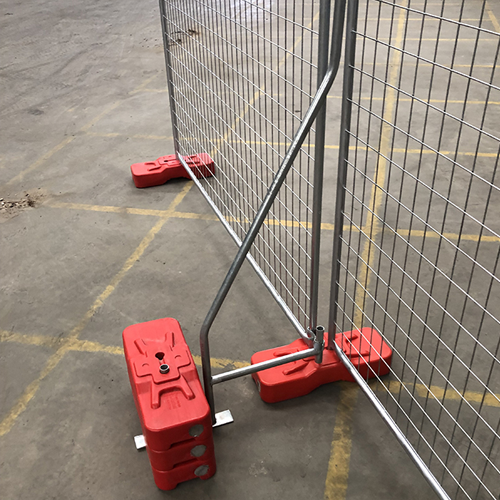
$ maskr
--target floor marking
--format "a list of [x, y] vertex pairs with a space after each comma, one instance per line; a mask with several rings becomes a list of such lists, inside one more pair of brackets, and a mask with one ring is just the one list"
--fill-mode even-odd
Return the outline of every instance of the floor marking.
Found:
[[53, 371], [66, 352], [65, 348], [61, 346], [55, 353], [51, 355], [37, 378], [29, 384], [20, 397], [16, 402], [7, 415], [0, 423], [0, 437], [1, 437], [8, 433], [21, 413], [26, 409], [29, 403], [35, 395], [39, 388], [41, 383], [45, 378], [49, 374]]
[[[463, 104], [467, 103], [467, 105], [475, 104], [482, 105], [488, 104], [489, 105], [500, 105], [500, 101], [493, 101], [471, 100], [463, 101], [465, 100], [456, 100], [448, 99], [450, 100], [440, 99], [432, 99], [428, 101], [426, 99], [415, 96], [414, 98], [406, 98], [408, 97], [398, 99], [399, 102], [411, 102], [415, 101], [415, 104], [445, 104], [443, 103], [452, 104]], [[362, 96], [360, 100], [379, 101], [383, 101], [384, 97]], [[329, 95], [328, 98], [331, 99], [342, 99], [342, 96], [333, 95]]]
[[[58, 152], [64, 148], [69, 144], [77, 137], [79, 133], [86, 133], [100, 120], [125, 101], [121, 100], [115, 102], [106, 108], [99, 114], [84, 125], [73, 135], [67, 137], [54, 147], [25, 169], [20, 172], [4, 184], [4, 188], [10, 186], [24, 179], [25, 176], [38, 168], [42, 165]], [[150, 83], [158, 75], [155, 75], [148, 79], [128, 94], [130, 95]]]
[[[372, 266], [375, 255], [373, 240], [380, 231], [381, 227], [377, 214], [382, 204], [384, 191], [383, 186], [385, 182], [388, 161], [383, 157], [388, 155], [390, 147], [391, 128], [388, 124], [392, 122], [396, 100], [396, 90], [392, 87], [396, 85], [402, 56], [400, 51], [395, 50], [392, 54], [390, 62], [389, 87], [385, 96], [385, 103], [380, 141], [380, 152], [370, 196], [363, 233], [367, 234], [368, 238], [364, 243], [361, 255], [361, 264], [358, 270], [357, 283], [354, 294], [356, 309], [353, 320], [355, 327], [361, 328], [363, 320], [362, 314], [366, 293], [370, 286], [371, 276], [369, 270]], [[359, 386], [348, 388], [342, 388], [340, 402], [336, 412], [331, 452], [325, 484], [324, 498], [328, 500], [344, 500], [347, 492], [352, 442], [352, 418], [359, 391]], [[402, 8], [398, 17], [397, 32], [394, 44], [396, 48], [400, 47], [403, 40], [406, 14]], [[405, 1], [402, 6], [407, 6]]]
[[[167, 210], [145, 209], [125, 207], [93, 205], [89, 204], [60, 202], [47, 200], [43, 205], [51, 208], [55, 208], [88, 211], [160, 217], [167, 217], [174, 219], [180, 219], [214, 221], [219, 221], [218, 217], [213, 214], [205, 214], [175, 211], [171, 214]], [[420, 230], [396, 229], [397, 234], [404, 236], [433, 238], [437, 239], [442, 237], [452, 240], [470, 241], [479, 242], [479, 235], [473, 234], [462, 234], [446, 232], [442, 234], [431, 230]], [[269, 219], [265, 221], [265, 225], [281, 225], [287, 227], [302, 227], [307, 229], [311, 227], [311, 223], [304, 221]], [[480, 242], [500, 243], [500, 237], [495, 236], [481, 235]], [[322, 223], [321, 230], [333, 231], [334, 225], [330, 223]], [[357, 228], [346, 225], [343, 230], [347, 231], [358, 232]], [[228, 219], [229, 222], [233, 222], [233, 219]]]
[[[499, 65], [485, 64], [474, 64], [474, 68], [476, 69], [478, 68], [491, 69], [494, 67], [498, 69]], [[429, 67], [436, 66], [436, 64], [440, 64], [439, 62], [433, 63], [424, 63], [419, 60], [419, 67]], [[469, 64], [454, 64], [452, 68], [469, 68], [472, 66]], [[412, 66], [416, 66], [416, 61], [405, 61], [405, 66], [407, 67]], [[374, 65], [386, 67], [388, 63], [382, 62], [378, 62]], [[338, 65], [341, 67], [344, 67], [342, 62]], [[357, 65], [360, 61], [356, 61]]]
[[350, 464], [350, 460], [352, 441], [352, 416], [356, 403], [359, 391], [357, 386], [353, 384], [343, 383], [340, 393], [339, 402], [337, 406], [334, 430], [327, 475], [325, 483], [325, 491], [324, 496], [325, 500], [340, 500], [346, 497]]
[[143, 82], [137, 87], [133, 90], [128, 93], [131, 95], [143, 91], [147, 86], [149, 84], [158, 77], [158, 76], [163, 73], [158, 72], [160, 73], [155, 73], [154, 75], [147, 79]]
[[[221, 138], [220, 136], [215, 140], [215, 144], [209, 154], [211, 158], [215, 159], [215, 155], [217, 154], [222, 143], [225, 142], [233, 143], [232, 141], [228, 141], [228, 139], [234, 132], [236, 127], [240, 121], [244, 119], [247, 114], [254, 105], [261, 96], [266, 94], [266, 83], [264, 83], [254, 94], [250, 101], [246, 103], [242, 112], [234, 121]], [[291, 48], [287, 50], [287, 52], [278, 63], [275, 72], [277, 73], [282, 66], [288, 59], [291, 55], [296, 47], [301, 43], [303, 36], [299, 35], [295, 40]], [[314, 22], [319, 18], [319, 10], [317, 13], [307, 26], [308, 29], [312, 27]]]
[[0, 330], [0, 342], [7, 342], [18, 343], [26, 345], [42, 346], [47, 347], [54, 347], [58, 345], [58, 339], [49, 336], [37, 335], [27, 335], [14, 332], [10, 332], [5, 330]]
[[161, 74], [163, 74], [163, 72], [156, 72], [155, 74], [145, 80], [138, 86], [136, 88], [129, 92], [130, 95], [132, 95], [143, 90], [145, 88]]
[[[387, 155], [389, 157], [389, 152], [408, 154], [430, 154], [435, 155], [439, 154], [444, 156], [449, 155], [454, 155], [455, 152], [446, 150], [442, 150], [437, 153], [430, 149], [426, 149], [423, 147], [422, 149], [418, 148], [406, 149], [408, 148], [391, 148]], [[491, 158], [497, 158], [499, 153], [485, 153], [469, 151], [456, 152], [458, 156], [484, 157]], [[291, 143], [279, 142], [247, 141], [230, 141], [233, 143], [242, 143], [244, 142], [248, 144], [259, 145], [266, 145], [274, 147], [279, 146], [289, 146]], [[349, 151], [365, 151], [370, 148], [364, 146], [350, 146]], [[340, 146], [336, 145], [325, 145], [325, 149], [338, 150]], [[304, 144], [303, 147], [314, 148], [314, 144]], [[385, 99], [381, 98], [379, 99], [383, 100]]]
[[[141, 134], [130, 135], [121, 133], [109, 133], [87, 132], [87, 135], [98, 137], [123, 137], [135, 139], [156, 140], [172, 140], [172, 136], [139, 135]], [[394, 153], [411, 154], [422, 155], [420, 154], [439, 155], [455, 155], [455, 151], [442, 150], [438, 153], [424, 147], [422, 150], [418, 148], [393, 148], [389, 149]], [[235, 140], [225, 141], [231, 144], [237, 144], [258, 145], [274, 147], [289, 147], [291, 143], [285, 142], [247, 141]], [[491, 153], [468, 151], [460, 151], [456, 153], [459, 156], [494, 158], [498, 157], [498, 153]], [[366, 151], [368, 147], [362, 146], [350, 146], [349, 151]], [[325, 149], [338, 150], [339, 145], [325, 145]], [[314, 144], [303, 143], [303, 148], [315, 148]], [[500, 104], [500, 101], [496, 102], [489, 102], [489, 104]], [[327, 96], [330, 98], [337, 98], [337, 96]], [[385, 100], [382, 98], [376, 98], [376, 100]], [[220, 142], [224, 139], [217, 139]]]
[[[405, 38], [405, 41], [416, 41], [421, 42], [419, 41], [435, 42], [438, 40], [434, 37], [435, 38]], [[476, 43], [476, 38], [459, 38], [458, 42], [470, 42]], [[481, 39], [481, 43], [487, 42], [491, 42], [498, 43], [498, 37], [493, 38]], [[457, 40], [454, 38], [439, 38], [439, 42], [457, 42]], [[389, 38], [380, 38], [379, 41], [385, 43], [389, 42]]]
[[[211, 368], [221, 368], [223, 369], [231, 367], [238, 368], [242, 368], [250, 365], [250, 363], [241, 361], [237, 361], [224, 358], [211, 358]], [[192, 355], [194, 361], [197, 366], [202, 366], [202, 361], [201, 356], [197, 355]]]
[[374, 381], [370, 383], [372, 390], [384, 392], [387, 391], [399, 395], [403, 390], [404, 386], [412, 394], [414, 389], [418, 397], [427, 398], [431, 401], [438, 399], [440, 404], [443, 400], [454, 401], [459, 401], [464, 400], [470, 403], [477, 403], [486, 406], [500, 408], [500, 394], [488, 393], [484, 394], [476, 391], [466, 391], [460, 394], [449, 386], [446, 391], [442, 388], [434, 385], [426, 386], [423, 384], [406, 383], [394, 380], [388, 381]]
[[[0, 342], [12, 343], [57, 349], [64, 344], [67, 352], [102, 353], [123, 356], [124, 352], [123, 347], [103, 344], [99, 342], [89, 340], [71, 339], [39, 335], [24, 334], [0, 330]], [[476, 403], [480, 404], [483, 400], [483, 393], [472, 391], [466, 391], [461, 395], [449, 387], [445, 393], [443, 388], [433, 385], [427, 388], [424, 384], [403, 383], [411, 392], [414, 386], [416, 394], [425, 399], [431, 392], [436, 398], [459, 402], [462, 398], [471, 403]], [[374, 380], [370, 382], [371, 390], [384, 392], [388, 390], [395, 394], [399, 394], [403, 384], [395, 380], [378, 382]], [[248, 362], [223, 358], [211, 358], [211, 364], [213, 368], [225, 369], [231, 367], [238, 368], [249, 366]], [[500, 394], [485, 394], [483, 406], [500, 407]], [[201, 357], [193, 354], [194, 363], [201, 367]]]
[[9, 186], [24, 179], [25, 176], [38, 168], [58, 152], [68, 145], [76, 138], [78, 133], [86, 132], [101, 119], [120, 105], [122, 101], [117, 101], [87, 123], [73, 135], [69, 136], [25, 169], [20, 172], [4, 184], [4, 186]]
[[77, 345], [78, 337], [92, 318], [97, 310], [102, 306], [105, 301], [113, 292], [126, 274], [143, 254], [146, 249], [163, 226], [167, 222], [178, 206], [193, 186], [193, 182], [187, 182], [183, 188], [174, 199], [163, 217], [159, 219], [146, 235], [105, 289], [97, 298], [89, 309], [77, 324], [70, 332], [68, 337], [61, 340], [61, 344], [56, 351], [50, 356], [38, 377], [31, 383], [28, 386], [9, 412], [7, 416], [0, 422], [0, 437], [8, 433], [21, 413], [26, 409], [29, 403], [38, 391], [41, 383], [54, 369], [67, 352], [74, 350]]
[[148, 209], [130, 208], [114, 206], [106, 206], [77, 203], [69, 203], [53, 201], [49, 201], [43, 204], [51, 208], [61, 208], [74, 210], [91, 211], [110, 213], [125, 214], [149, 216], [164, 217], [168, 214], [168, 210]]
[[500, 34], [500, 24], [491, 9], [489, 5], [489, 4], [488, 0], [485, 5], [488, 16], [493, 25], [496, 32]]
[[451, 240], [457, 240], [459, 239], [463, 241], [486, 242], [496, 243], [500, 242], [500, 238], [495, 236], [480, 235], [472, 234], [462, 234], [452, 233], [446, 232], [441, 234], [433, 231], [414, 230], [402, 229], [398, 229], [397, 233], [403, 236], [426, 237], [435, 238], [439, 238], [444, 237]]
[[[450, 18], [445, 20], [457, 23], [472, 22], [478, 22], [482, 19], [474, 18], [452, 19]], [[358, 23], [360, 24], [366, 21], [388, 21], [392, 22], [394, 18], [369, 18], [365, 19], [363, 18], [359, 18]], [[419, 14], [420, 17], [413, 18], [409, 18], [407, 22], [422, 22], [422, 18]], [[441, 21], [441, 19], [435, 18], [426, 18], [425, 22], [432, 21]]]
[[23, 170], [4, 184], [5, 187], [11, 186], [13, 184], [23, 179], [27, 174], [32, 172], [44, 163], [54, 155], [65, 147], [75, 139], [75, 135], [67, 137], [57, 145], [50, 150], [24, 170]]
[[96, 132], [86, 131], [86, 135], [93, 137], [111, 138], [122, 137], [126, 137], [127, 139], [150, 140], [166, 141], [167, 140], [171, 141], [174, 138], [171, 136], [160, 135], [140, 134], [135, 134], [131, 135], [123, 133], [117, 132], [110, 133]]
[[167, 88], [163, 89], [145, 88], [142, 89], [137, 91], [137, 92], [144, 93], [168, 93], [168, 89]]

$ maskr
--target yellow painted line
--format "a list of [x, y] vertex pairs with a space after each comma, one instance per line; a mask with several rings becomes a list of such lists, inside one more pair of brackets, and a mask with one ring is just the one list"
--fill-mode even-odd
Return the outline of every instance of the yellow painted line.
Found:
[[9, 432], [19, 416], [26, 408], [37, 392], [41, 383], [54, 369], [66, 353], [77, 345], [78, 337], [97, 311], [105, 301], [113, 292], [129, 270], [142, 255], [146, 249], [153, 240], [155, 236], [175, 211], [177, 207], [192, 187], [193, 183], [189, 181], [174, 199], [170, 205], [165, 215], [157, 221], [124, 264], [105, 289], [97, 298], [86, 313], [71, 331], [68, 336], [55, 353], [50, 356], [38, 377], [31, 383], [28, 386], [5, 418], [0, 423], [0, 437]]
[[490, 236], [482, 235], [480, 238], [479, 235], [471, 234], [466, 234], [458, 235], [460, 234], [446, 232], [441, 234], [433, 231], [413, 230], [398, 229], [397, 233], [403, 236], [408, 236], [438, 238], [444, 237], [448, 239], [455, 240], [471, 241], [478, 242], [479, 240], [482, 242], [489, 242], [496, 243], [500, 242], [500, 238], [495, 236]]
[[[365, 20], [370, 21], [393, 21], [395, 18], [368, 18], [366, 19], [362, 18], [358, 20], [358, 25], [361, 25]], [[456, 19], [452, 19], [446, 18], [446, 21], [452, 21], [465, 23], [463, 22], [479, 22], [481, 19], [472, 18]], [[422, 18], [421, 16], [417, 18], [410, 18], [406, 21], [410, 22], [414, 21], [415, 22], [422, 22]], [[440, 19], [434, 18], [426, 17], [426, 23], [429, 21], [440, 21]]]
[[394, 394], [398, 394], [407, 392], [404, 387], [411, 393], [415, 390], [416, 395], [422, 398], [430, 398], [431, 401], [435, 398], [441, 401], [447, 400], [459, 402], [465, 400], [470, 403], [482, 404], [484, 406], [500, 408], [500, 394], [484, 394], [480, 392], [472, 391], [466, 391], [462, 394], [457, 393], [454, 389], [449, 388], [445, 391], [443, 388], [433, 385], [428, 388], [422, 384], [417, 384], [403, 383], [392, 380], [387, 382], [373, 381], [369, 384], [373, 390], [379, 391], [388, 391]]
[[[493, 67], [497, 68], [499, 67], [498, 63], [497, 65], [487, 64], [474, 64], [474, 68], [481, 68], [492, 69]], [[469, 68], [472, 66], [469, 64], [454, 64], [453, 68]], [[434, 66], [434, 64], [428, 63], [426, 63], [426, 66]]]
[[[8, 342], [53, 348], [64, 345], [66, 352], [73, 351], [89, 353], [103, 353], [124, 356], [123, 347], [103, 344], [99, 342], [87, 340], [60, 338], [40, 335], [24, 334], [0, 330], [0, 342]], [[403, 390], [403, 385], [411, 391], [415, 388], [416, 395], [423, 398], [434, 396], [441, 400], [460, 401], [464, 399], [471, 403], [481, 403], [483, 399], [483, 393], [472, 391], [467, 391], [461, 394], [449, 388], [445, 392], [443, 388], [433, 385], [428, 389], [422, 384], [401, 383], [397, 381], [378, 381], [372, 380], [370, 384], [371, 388], [377, 391], [389, 391], [394, 394], [398, 394]], [[225, 369], [230, 367], [241, 368], [249, 365], [251, 363], [225, 358], [211, 358], [211, 364], [213, 368]], [[483, 405], [493, 407], [500, 407], [500, 394], [485, 394]], [[201, 357], [197, 355], [192, 355], [196, 365], [201, 366]], [[356, 387], [346, 383], [346, 387]]]
[[[496, 65], [488, 64], [474, 64], [474, 68], [492, 69], [493, 67], [497, 68], [500, 67], [499, 63]], [[416, 66], [417, 63], [416, 60], [408, 60], [404, 62], [405, 67], [412, 66]], [[419, 60], [419, 67], [432, 67], [439, 63], [434, 64], [432, 63], [425, 63]], [[469, 64], [454, 64], [452, 68], [469, 68], [472, 66]], [[378, 62], [374, 65], [386, 68], [388, 64], [387, 62]], [[373, 66], [373, 63], [366, 63], [366, 66], [370, 67]], [[361, 62], [357, 60], [356, 65], [358, 66]], [[339, 66], [343, 67], [342, 61]]]
[[58, 349], [55, 353], [50, 356], [42, 370], [36, 379], [28, 385], [21, 396], [16, 402], [7, 415], [0, 423], [0, 437], [1, 437], [8, 433], [11, 429], [19, 415], [22, 414], [38, 390], [42, 381], [53, 371], [66, 352], [67, 351], [63, 347]]
[[[222, 368], [222, 369], [230, 367], [238, 368], [242, 368], [250, 365], [250, 363], [241, 361], [237, 361], [224, 358], [211, 358], [211, 367], [214, 368]], [[198, 366], [202, 366], [201, 356], [197, 355], [193, 355], [193, 360]]]
[[[402, 54], [397, 50], [391, 56], [391, 69], [388, 81], [389, 85], [386, 94], [380, 142], [380, 151], [373, 184], [371, 188], [366, 221], [363, 232], [368, 235], [361, 254], [361, 260], [358, 277], [359, 286], [356, 287], [355, 300], [357, 306], [354, 321], [356, 328], [361, 328], [363, 321], [362, 311], [364, 307], [366, 292], [369, 288], [371, 277], [369, 270], [373, 264], [376, 253], [372, 242], [380, 232], [382, 227], [377, 215], [382, 205], [384, 197], [384, 187], [388, 163], [386, 157], [389, 157], [391, 149], [390, 141], [392, 133], [391, 125], [397, 100], [397, 93], [394, 87], [397, 82]], [[403, 40], [404, 30], [405, 11], [401, 10], [399, 15], [397, 33], [394, 45], [399, 48]]]
[[168, 210], [146, 209], [121, 207], [115, 206], [106, 206], [75, 203], [70, 203], [54, 201], [49, 201], [43, 204], [51, 208], [61, 208], [74, 210], [91, 211], [109, 213], [125, 214], [149, 216], [160, 217], [171, 216]]
[[121, 101], [118, 101], [108, 107], [98, 115], [86, 124], [74, 135], [68, 137], [62, 141], [25, 169], [20, 172], [6, 183], [5, 186], [9, 186], [24, 179], [27, 174], [31, 173], [38, 168], [75, 139], [78, 132], [86, 132], [101, 119], [121, 104]]
[[131, 135], [123, 133], [116, 132], [112, 133], [94, 132], [89, 131], [85, 134], [94, 137], [111, 138], [122, 137], [126, 137], [130, 139], [147, 140], [172, 140], [172, 136], [159, 135], [141, 134], [135, 134]]
[[[245, 106], [241, 114], [239, 115], [228, 129], [222, 138], [217, 138], [215, 142], [216, 144], [210, 153], [210, 157], [214, 158], [219, 149], [221, 143], [226, 142], [233, 133], [238, 124], [247, 114], [258, 99], [265, 94], [266, 84], [263, 84], [254, 94], [252, 98]], [[303, 38], [300, 34], [295, 40], [293, 45], [281, 59], [278, 64], [275, 71], [278, 72], [281, 67], [288, 59], [293, 51], [301, 42]], [[319, 11], [310, 22], [307, 27], [310, 28], [315, 21], [319, 18]]]
[[491, 9], [488, 0], [485, 5], [488, 16], [493, 25], [496, 32], [500, 34], [500, 24]]
[[[421, 99], [426, 104], [442, 104], [446, 103], [451, 104], [463, 104], [466, 102], [468, 106], [472, 104], [481, 105], [500, 105], [500, 101], [489, 101], [487, 102], [483, 100], [459, 100], [447, 99], [449, 100], [441, 99], [431, 99], [430, 101], [426, 101], [426, 99]], [[383, 97], [362, 96], [360, 100], [379, 101], [384, 101]], [[419, 101], [411, 98], [398, 98], [398, 102], [410, 102], [415, 101], [418, 105]], [[342, 96], [333, 95], [329, 95], [327, 98], [332, 99], [342, 100]]]
[[[27, 174], [31, 173], [45, 163], [58, 152], [60, 151], [74, 140], [79, 133], [86, 133], [101, 119], [119, 106], [124, 101], [116, 101], [116, 102], [107, 107], [99, 114], [80, 128], [76, 134], [71, 136], [67, 137], [43, 155], [37, 160], [8, 181], [4, 185], [9, 186], [23, 180]], [[144, 82], [128, 94], [132, 94], [139, 89], [149, 84], [158, 75], [155, 75]]]
[[[123, 356], [124, 354], [124, 349], [120, 346], [111, 346], [102, 344], [98, 342], [86, 340], [80, 340], [76, 339], [67, 343], [67, 347], [68, 351], [72, 351], [92, 353], [104, 353]], [[238, 368], [249, 366], [249, 362], [230, 360], [232, 359], [220, 358], [211, 358], [211, 364], [212, 368], [227, 368], [231, 367]], [[201, 356], [197, 355], [192, 355], [194, 361], [196, 365], [200, 366], [202, 365]]]
[[[123, 137], [139, 139], [160, 140], [172, 140], [172, 136], [138, 135], [131, 136], [123, 133], [106, 133], [90, 132], [86, 134], [98, 137]], [[236, 140], [226, 141], [233, 144], [238, 144], [259, 145], [275, 147], [289, 147], [291, 143], [285, 142], [245, 141]], [[432, 155], [436, 155], [437, 153], [428, 149], [409, 148], [411, 149], [401, 148], [391, 148], [392, 153], [398, 153]], [[497, 158], [498, 153], [491, 153], [468, 151], [460, 151], [456, 153], [459, 156], [481, 157], [490, 158]], [[364, 151], [368, 148], [364, 146], [351, 146], [348, 148], [352, 151]], [[438, 152], [442, 155], [455, 155], [455, 151], [442, 150]], [[339, 145], [325, 145], [325, 149], [338, 150]], [[315, 148], [314, 144], [304, 143], [303, 148]], [[500, 105], [500, 101], [495, 101], [488, 104], [496, 104]], [[337, 96], [327, 96], [330, 98], [340, 98]], [[460, 104], [463, 101], [453, 101]], [[476, 104], [483, 103], [482, 101], [477, 101]], [[375, 98], [378, 100], [384, 100], [381, 98]], [[220, 143], [224, 139], [219, 139]], [[469, 102], [475, 104], [475, 101]]]
[[[389, 149], [394, 153], [399, 153], [431, 155], [436, 155], [437, 153], [431, 150], [427, 149], [422, 150], [417, 148], [410, 149], [402, 148], [393, 148]], [[290, 143], [278, 142], [247, 141], [246, 141], [230, 141], [233, 143], [243, 143], [255, 145], [266, 145], [275, 147], [284, 146], [289, 146]], [[478, 153], [471, 151], [460, 151], [456, 154], [459, 156], [486, 157], [487, 158], [497, 158], [498, 154], [496, 153]], [[370, 149], [365, 146], [352, 146], [348, 147], [350, 151], [364, 151]], [[438, 152], [442, 155], [454, 155], [455, 152], [447, 150], [442, 150]], [[336, 145], [325, 145], [325, 149], [338, 150], [340, 146]], [[302, 146], [307, 147], [314, 148], [314, 144], [305, 144]]]
[[[413, 149], [395, 148], [391, 150], [396, 153], [421, 154], [428, 154], [435, 155], [438, 154], [431, 150], [425, 149], [421, 151], [420, 149]], [[458, 152], [457, 155], [460, 156], [469, 156], [478, 157], [493, 158], [497, 158], [498, 154], [496, 153], [488, 153], [462, 152]], [[445, 156], [454, 155], [454, 151], [442, 150], [438, 152]]]
[[141, 92], [154, 80], [162, 73], [156, 73], [156, 74], [147, 79], [143, 82], [137, 87], [128, 94], [132, 95], [136, 93]]
[[245, 106], [243, 110], [239, 116], [235, 119], [231, 125], [226, 131], [223, 137], [221, 139], [220, 137], [215, 140], [216, 145], [212, 149], [209, 155], [211, 158], [215, 158], [215, 156], [218, 152], [221, 144], [227, 141], [230, 136], [234, 133], [236, 127], [241, 120], [247, 115], [251, 108], [264, 92], [265, 87], [261, 85], [260, 89], [255, 92], [252, 98]]
[[0, 342], [17, 343], [27, 345], [40, 346], [52, 348], [58, 348], [63, 345], [67, 351], [96, 352], [105, 352], [111, 354], [123, 354], [123, 348], [116, 346], [107, 346], [98, 342], [89, 341], [87, 340], [71, 339], [39, 335], [22, 334], [15, 332], [9, 332], [4, 330], [0, 330]]
[[144, 93], [168, 93], [168, 89], [167, 88], [163, 89], [145, 88], [142, 89], [135, 92], [139, 93], [137, 92]]
[[[389, 87], [386, 94], [386, 100], [383, 115], [384, 122], [382, 127], [380, 141], [380, 153], [375, 173], [374, 183], [371, 189], [366, 221], [362, 231], [370, 237], [364, 242], [361, 254], [361, 259], [354, 296], [356, 310], [353, 320], [355, 328], [361, 328], [363, 321], [363, 312], [366, 293], [370, 286], [371, 276], [369, 270], [373, 265], [375, 253], [372, 242], [381, 230], [380, 220], [376, 217], [382, 205], [387, 166], [387, 160], [383, 157], [388, 155], [390, 148], [391, 126], [396, 100], [396, 90]], [[337, 409], [330, 457], [325, 484], [324, 498], [330, 500], [345, 500], [348, 484], [351, 448], [352, 444], [352, 417], [359, 389], [358, 385], [342, 391], [340, 404]], [[398, 78], [401, 55], [400, 51], [393, 51], [390, 67], [389, 84], [395, 86]], [[394, 47], [400, 47], [403, 39], [406, 15], [402, 8], [398, 17], [397, 32], [394, 43]], [[406, 6], [407, 2], [403, 2], [402, 6]]]
[[[223, 137], [215, 140], [216, 145], [213, 148], [209, 154], [214, 160], [222, 142], [227, 142], [228, 138], [233, 134], [238, 123], [247, 115], [251, 108], [265, 92], [266, 84], [264, 83], [254, 94], [252, 98], [245, 106], [242, 112], [234, 121], [226, 131]], [[282, 58], [279, 62], [275, 71], [278, 72], [281, 67], [288, 59], [293, 51], [301, 42], [303, 38], [301, 34], [295, 40], [292, 46]], [[308, 25], [309, 29], [315, 21], [319, 18], [319, 10], [318, 12]]]
[[106, 299], [110, 296], [126, 274], [143, 254], [146, 249], [163, 226], [174, 212], [176, 208], [192, 187], [193, 183], [189, 181], [177, 196], [175, 197], [166, 213], [153, 227], [144, 238], [136, 249], [127, 260], [119, 272], [113, 278], [104, 291], [98, 297], [94, 303], [81, 320], [73, 329], [69, 335], [70, 339], [76, 338], [83, 330], [95, 313], [102, 305]]
[[119, 346], [110, 346], [102, 344], [98, 342], [86, 340], [72, 339], [67, 341], [66, 346], [68, 351], [72, 351], [92, 353], [106, 353], [116, 355], [123, 355], [124, 353], [123, 347]]
[[337, 406], [335, 423], [325, 486], [324, 498], [327, 500], [343, 500], [346, 496], [350, 464], [350, 460], [352, 441], [352, 417], [359, 391], [357, 385], [346, 383], [342, 383], [343, 387], [340, 393], [340, 400]]
[[[116, 346], [106, 345], [99, 342], [74, 338], [56, 338], [48, 336], [23, 334], [0, 330], [0, 342], [9, 342], [27, 345], [53, 347], [63, 345], [67, 352], [72, 351], [92, 353], [105, 353], [115, 355], [124, 355], [124, 349], [120, 346]], [[211, 358], [211, 364], [213, 368], [226, 368], [230, 367], [241, 368], [249, 365], [250, 363], [244, 361], [240, 361], [224, 358]], [[193, 359], [196, 364], [201, 366], [201, 356], [197, 355], [193, 355]]]
[[[423, 7], [426, 6], [442, 6], [442, 1], [440, 2], [430, 2], [414, 3], [413, 0], [411, 4], [412, 8], [419, 6]], [[451, 2], [446, 2], [446, 6], [462, 6], [462, 3], [458, 2], [453, 3]]]
[[[418, 38], [405, 38], [405, 41], [423, 41], [438, 42], [437, 38], [422, 38], [416, 37]], [[498, 43], [498, 38], [489, 38], [485, 39], [483, 37], [479, 43], [489, 42], [493, 42]], [[458, 42], [476, 42], [476, 38], [458, 38]], [[457, 40], [454, 38], [439, 38], [439, 42], [456, 42]], [[387, 38], [380, 38], [379, 41], [387, 42], [390, 40]]]
[[52, 347], [56, 346], [59, 342], [58, 338], [53, 338], [48, 336], [38, 335], [27, 335], [14, 332], [10, 332], [5, 330], [0, 330], [0, 342], [10, 342], [37, 346]]
[[[208, 221], [217, 221], [218, 217], [213, 214], [205, 214], [162, 210], [109, 206], [94, 205], [77, 203], [68, 203], [48, 200], [44, 205], [53, 208], [100, 212], [160, 217], [168, 217], [174, 219], [203, 220]], [[439, 238], [443, 237], [453, 240], [472, 241], [479, 242], [479, 235], [473, 234], [461, 234], [446, 232], [442, 234], [432, 231], [397, 229], [397, 233], [403, 236], [407, 236], [433, 238]], [[311, 228], [311, 222], [301, 221], [269, 219], [265, 221], [265, 225], [281, 225], [287, 227], [300, 227]], [[482, 242], [499, 243], [500, 237], [483, 235], [480, 239]], [[321, 230], [334, 231], [334, 225], [330, 223], [321, 223]], [[345, 224], [344, 231], [358, 232], [357, 228]], [[237, 219], [228, 218], [228, 222], [233, 222]]]
[[220, 219], [214, 214], [202, 214], [186, 212], [175, 212], [172, 216], [173, 218], [186, 219], [198, 220], [213, 221], [217, 221]]
[[61, 150], [75, 139], [75, 136], [69, 136], [59, 143], [33, 163], [28, 167], [20, 172], [15, 176], [5, 183], [5, 186], [10, 186], [15, 183], [22, 180], [27, 174], [32, 172], [43, 164], [48, 160], [54, 155]]

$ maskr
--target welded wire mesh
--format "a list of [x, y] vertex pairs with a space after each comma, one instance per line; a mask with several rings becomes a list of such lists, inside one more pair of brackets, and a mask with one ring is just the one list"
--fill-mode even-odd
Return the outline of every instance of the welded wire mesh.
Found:
[[[208, 153], [215, 162], [215, 175], [201, 179], [205, 193], [216, 205], [242, 241], [283, 158], [291, 139], [311, 101], [317, 85], [318, 29], [318, 2], [254, 0], [234, 0], [227, 2], [211, 0], [166, 0], [164, 21], [169, 55], [175, 114], [174, 126], [178, 137], [177, 151], [182, 155]], [[252, 255], [294, 315], [306, 327], [309, 319], [312, 202], [313, 194], [314, 130], [311, 130], [263, 227], [251, 250]]]
[[[497, 174], [500, 149], [500, 78], [498, 71], [500, 5], [481, 1], [380, 0], [360, 2], [357, 28], [346, 36], [356, 36], [351, 123], [347, 175], [339, 286], [337, 329], [343, 331], [370, 326], [381, 333], [394, 352], [389, 376], [381, 377], [372, 369], [376, 382], [370, 382], [371, 388], [450, 497], [475, 499], [500, 498], [500, 282], [498, 270], [500, 239], [500, 179]], [[358, 354], [345, 336], [342, 347], [356, 365]], [[379, 345], [371, 345], [366, 358], [381, 350]]]

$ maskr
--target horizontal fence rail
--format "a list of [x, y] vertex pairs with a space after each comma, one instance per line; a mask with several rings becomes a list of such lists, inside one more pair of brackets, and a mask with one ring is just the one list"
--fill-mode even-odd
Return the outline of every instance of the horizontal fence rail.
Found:
[[[500, 155], [500, 76], [497, 72], [500, 40], [497, 3], [481, 1], [367, 0], [350, 7], [344, 81], [343, 119], [333, 272], [330, 332], [342, 332], [369, 326], [379, 332], [394, 351], [389, 376], [379, 377], [381, 367], [370, 371], [376, 382], [360, 379], [361, 385], [441, 497], [459, 499], [499, 499], [500, 487], [500, 280], [499, 270], [500, 202], [500, 179], [497, 174]], [[355, 368], [359, 360], [377, 354], [382, 347], [365, 337], [365, 348], [359, 353], [345, 336], [338, 348], [345, 362]]]

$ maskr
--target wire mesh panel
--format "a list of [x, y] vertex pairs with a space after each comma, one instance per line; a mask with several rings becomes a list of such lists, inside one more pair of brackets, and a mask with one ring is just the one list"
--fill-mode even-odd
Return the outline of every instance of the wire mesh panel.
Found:
[[[334, 273], [339, 295], [331, 309], [337, 332], [366, 327], [376, 328], [394, 351], [389, 376], [381, 378], [372, 369], [377, 381], [362, 384], [368, 395], [373, 394], [400, 433], [400, 440], [411, 446], [442, 487], [442, 497], [478, 499], [499, 498], [500, 488], [500, 282], [498, 270], [500, 239], [500, 179], [497, 174], [500, 149], [500, 96], [498, 3], [481, 1], [367, 0], [359, 3], [359, 12], [351, 5], [347, 41], [349, 59], [344, 64], [353, 81], [344, 90], [345, 130], [341, 138], [345, 146], [340, 162], [342, 190], [346, 206], [338, 205], [338, 226]], [[381, 350], [366, 334], [367, 349], [359, 354], [345, 336], [341, 348], [353, 364]]]
[[[317, 88], [318, 29], [319, 21], [318, 2], [304, 1], [237, 0], [224, 2], [209, 0], [166, 0], [161, 6], [163, 10], [163, 26], [165, 31], [177, 152], [183, 156], [207, 152], [215, 162], [215, 174], [201, 179], [203, 193], [212, 200], [239, 240], [243, 239], [256, 213]], [[311, 244], [314, 151], [315, 133], [312, 128], [271, 211], [250, 252], [273, 287], [303, 327], [307, 328], [310, 314]]]

